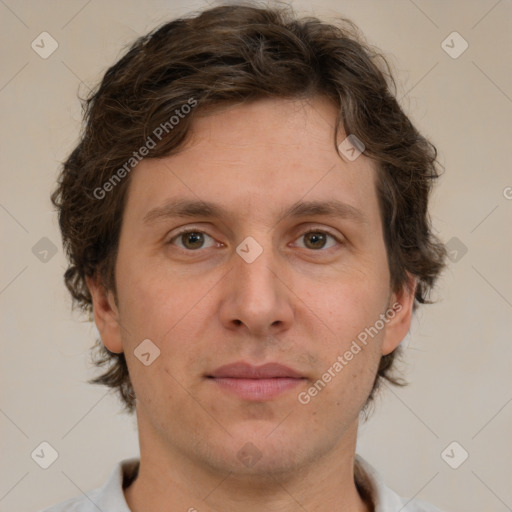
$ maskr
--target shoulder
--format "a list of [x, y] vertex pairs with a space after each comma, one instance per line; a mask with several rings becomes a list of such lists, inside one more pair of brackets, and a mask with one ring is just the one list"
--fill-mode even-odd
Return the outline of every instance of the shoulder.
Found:
[[123, 482], [138, 468], [139, 459], [131, 458], [133, 459], [126, 459], [118, 463], [114, 468], [105, 484], [82, 495], [68, 499], [57, 504], [43, 509], [37, 512], [93, 512], [114, 510], [117, 512], [130, 512], [124, 497], [123, 486]]
[[363, 478], [365, 480], [359, 483], [364, 488], [368, 489], [374, 504], [374, 512], [443, 512], [434, 505], [421, 500], [401, 497], [386, 485], [384, 480], [380, 473], [364, 459], [360, 456], [356, 454], [355, 459], [356, 472], [355, 470], [356, 480]]
[[82, 496], [83, 497], [78, 497], [72, 498], [52, 506], [46, 508], [39, 511], [40, 512], [91, 512], [94, 510], [98, 511], [93, 504], [89, 502], [90, 506], [89, 507], [86, 498]]

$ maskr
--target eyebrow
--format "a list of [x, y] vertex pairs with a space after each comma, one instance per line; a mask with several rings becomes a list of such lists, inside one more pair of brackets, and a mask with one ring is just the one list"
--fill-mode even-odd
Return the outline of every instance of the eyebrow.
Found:
[[[169, 200], [162, 205], [154, 208], [147, 212], [143, 218], [143, 224], [149, 224], [161, 220], [178, 217], [187, 218], [197, 217], [228, 218], [233, 216], [231, 212], [220, 205], [212, 202], [196, 200], [177, 199], [175, 200]], [[367, 224], [368, 221], [362, 211], [346, 203], [336, 200], [329, 200], [325, 201], [300, 201], [293, 204], [280, 215], [278, 222], [288, 217], [298, 218], [309, 216], [324, 216], [344, 218], [360, 224]]]

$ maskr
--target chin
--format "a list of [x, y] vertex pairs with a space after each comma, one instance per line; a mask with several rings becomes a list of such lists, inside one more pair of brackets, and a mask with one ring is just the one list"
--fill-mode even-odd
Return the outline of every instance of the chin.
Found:
[[[315, 449], [311, 446], [311, 456], [308, 456], [308, 451], [304, 444], [305, 435], [302, 440], [291, 437], [285, 438], [274, 433], [269, 434], [270, 429], [251, 435], [247, 431], [242, 435], [234, 435], [229, 440], [230, 446], [225, 448], [214, 463], [223, 466], [222, 470], [241, 476], [249, 476], [253, 478], [267, 480], [271, 477], [278, 477], [284, 474], [297, 473], [298, 468], [305, 465], [316, 458]], [[215, 449], [211, 449], [210, 456], [215, 458]]]

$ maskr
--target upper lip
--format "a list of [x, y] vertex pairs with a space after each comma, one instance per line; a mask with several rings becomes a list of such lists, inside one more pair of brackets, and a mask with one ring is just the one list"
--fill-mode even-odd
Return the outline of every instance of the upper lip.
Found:
[[304, 378], [301, 374], [291, 368], [275, 362], [267, 363], [261, 366], [255, 366], [245, 362], [238, 362], [221, 366], [214, 371], [207, 377], [224, 378], [257, 379], [282, 378]]

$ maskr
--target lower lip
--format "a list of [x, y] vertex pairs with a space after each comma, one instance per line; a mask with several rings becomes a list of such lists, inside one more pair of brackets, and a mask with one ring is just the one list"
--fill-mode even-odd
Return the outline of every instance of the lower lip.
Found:
[[233, 393], [246, 400], [262, 401], [271, 399], [279, 395], [284, 392], [294, 388], [300, 384], [305, 379], [299, 378], [278, 378], [256, 379], [230, 378], [214, 378], [210, 379], [226, 390]]

